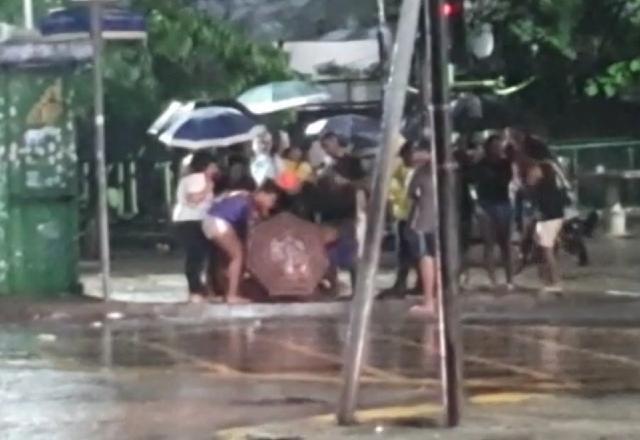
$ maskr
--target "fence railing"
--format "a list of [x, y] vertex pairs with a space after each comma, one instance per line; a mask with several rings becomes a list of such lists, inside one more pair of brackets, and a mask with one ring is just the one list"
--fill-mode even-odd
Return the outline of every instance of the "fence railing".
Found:
[[[634, 139], [605, 139], [601, 140], [587, 140], [553, 144], [551, 148], [565, 165], [577, 192], [579, 206], [600, 209], [607, 206], [607, 197], [608, 185], [603, 184], [603, 179], [599, 179], [598, 175], [604, 175], [609, 173], [636, 170], [640, 169], [640, 140]], [[640, 207], [640, 179], [627, 179], [621, 178], [613, 184], [619, 186], [620, 201], [624, 207]]]
[[[638, 170], [640, 166], [640, 140], [630, 139], [607, 139], [595, 141], [579, 141], [553, 144], [551, 148], [564, 164], [577, 191], [579, 205], [585, 208], [602, 208], [606, 207], [607, 188], [592, 175], [602, 172]], [[114, 214], [120, 217], [128, 218], [138, 215], [143, 198], [153, 198], [152, 204], [161, 212], [167, 213], [172, 205], [176, 177], [169, 162], [156, 163], [153, 167], [152, 176], [147, 178], [151, 185], [141, 183], [136, 161], [110, 163], [109, 200]], [[640, 207], [640, 178], [620, 181], [620, 196], [624, 207]], [[84, 164], [81, 168], [81, 199], [88, 199], [89, 186], [88, 182], [90, 178], [88, 165]]]

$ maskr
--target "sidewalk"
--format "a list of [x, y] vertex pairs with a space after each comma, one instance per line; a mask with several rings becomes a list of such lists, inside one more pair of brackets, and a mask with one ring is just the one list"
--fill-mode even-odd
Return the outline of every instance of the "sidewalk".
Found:
[[465, 409], [464, 419], [460, 427], [452, 429], [434, 428], [433, 421], [442, 413], [437, 405], [422, 405], [411, 407], [392, 407], [379, 410], [365, 410], [358, 413], [360, 425], [346, 428], [338, 427], [332, 414], [324, 416], [254, 427], [232, 429], [218, 432], [215, 438], [220, 440], [279, 439], [330, 440], [346, 438], [357, 440], [373, 439], [436, 440], [628, 440], [640, 438], [640, 420], [636, 417], [640, 412], [640, 399], [636, 396], [616, 396], [593, 399], [567, 395], [541, 395], [498, 394], [475, 397]]
[[[616, 239], [601, 236], [588, 242], [592, 260], [591, 266], [578, 268], [575, 258], [562, 253], [561, 260], [565, 290], [569, 296], [597, 292], [607, 296], [622, 296], [640, 298], [640, 238]], [[166, 254], [154, 249], [116, 253], [113, 263], [113, 300], [140, 303], [178, 303], [187, 301], [186, 284], [180, 268], [184, 265], [179, 254]], [[467, 290], [472, 293], [488, 293], [488, 279], [484, 271], [477, 267], [481, 259], [482, 246], [474, 246], [470, 256], [471, 263], [476, 266], [472, 268]], [[82, 281], [87, 295], [94, 298], [101, 298], [101, 286], [98, 263], [83, 263], [82, 268]], [[384, 254], [381, 268], [376, 279], [379, 290], [392, 286], [394, 279], [394, 254]], [[540, 287], [536, 267], [529, 267], [516, 278], [516, 284], [520, 291], [532, 293]]]
[[[0, 320], [15, 322], [36, 320], [41, 322], [70, 321], [101, 321], [112, 312], [124, 321], [137, 319], [182, 324], [196, 324], [222, 320], [312, 317], [347, 319], [351, 300], [346, 297], [311, 303], [252, 304], [232, 307], [217, 303], [187, 304], [186, 288], [183, 277], [178, 271], [182, 264], [179, 255], [158, 254], [155, 250], [142, 253], [119, 254], [114, 261], [113, 284], [114, 290], [113, 301], [107, 304], [100, 300], [100, 280], [96, 264], [84, 264], [82, 277], [88, 297], [71, 297], [61, 300], [35, 300], [31, 298], [0, 297]], [[468, 323], [506, 323], [596, 325], [636, 325], [640, 318], [640, 238], [616, 239], [601, 238], [591, 242], [592, 266], [579, 268], [571, 258], [563, 257], [565, 292], [562, 296], [540, 296], [535, 288], [539, 285], [535, 268], [530, 268], [516, 280], [518, 287], [513, 293], [492, 292], [488, 289], [486, 275], [479, 269], [473, 268], [471, 282], [461, 294], [459, 304], [463, 320]], [[373, 311], [376, 316], [404, 320], [409, 307], [419, 301], [419, 297], [410, 297], [404, 300], [377, 300]], [[393, 282], [392, 256], [387, 254], [385, 264], [378, 275], [378, 288], [383, 289]]]

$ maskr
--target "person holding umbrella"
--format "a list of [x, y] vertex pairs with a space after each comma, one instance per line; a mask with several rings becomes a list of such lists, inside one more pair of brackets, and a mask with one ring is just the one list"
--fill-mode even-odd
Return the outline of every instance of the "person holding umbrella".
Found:
[[178, 232], [179, 238], [185, 250], [185, 264], [184, 271], [188, 284], [190, 300], [194, 302], [200, 302], [206, 294], [206, 290], [202, 280], [202, 276], [208, 253], [207, 241], [202, 232], [201, 223], [207, 210], [213, 201], [215, 187], [214, 182], [219, 173], [218, 169], [210, 155], [205, 152], [198, 152], [192, 156], [184, 174], [179, 181], [176, 196], [177, 202], [173, 210], [172, 219]]
[[245, 264], [245, 246], [249, 228], [254, 221], [269, 216], [281, 200], [283, 193], [282, 189], [272, 180], [267, 180], [255, 192], [237, 191], [226, 194], [215, 200], [206, 214], [202, 224], [202, 230], [209, 241], [228, 257], [226, 301], [231, 304], [237, 304], [247, 302], [239, 294], [239, 288]]

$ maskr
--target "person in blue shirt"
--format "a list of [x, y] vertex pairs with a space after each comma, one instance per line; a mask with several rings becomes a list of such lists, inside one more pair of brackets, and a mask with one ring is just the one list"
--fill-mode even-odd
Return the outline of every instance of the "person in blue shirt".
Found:
[[256, 219], [267, 217], [274, 209], [282, 197], [282, 190], [271, 180], [266, 180], [260, 188], [253, 192], [243, 191], [230, 192], [215, 200], [205, 216], [202, 226], [204, 234], [215, 246], [226, 254], [229, 262], [227, 267], [228, 285], [226, 296], [226, 301], [231, 304], [247, 302], [239, 294], [239, 286], [242, 275], [245, 259], [245, 245], [248, 232], [251, 225]]

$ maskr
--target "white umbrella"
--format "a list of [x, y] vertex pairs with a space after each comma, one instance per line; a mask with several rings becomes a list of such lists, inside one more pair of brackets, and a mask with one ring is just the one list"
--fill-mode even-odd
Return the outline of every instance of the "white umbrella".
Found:
[[183, 103], [179, 101], [172, 101], [167, 107], [153, 123], [146, 132], [151, 135], [157, 136], [166, 129], [182, 115], [187, 113], [195, 109], [196, 103], [197, 102], [193, 101], [187, 103]]
[[302, 81], [284, 81], [282, 82], [275, 82], [255, 87], [243, 93], [238, 97], [238, 101], [244, 105], [253, 113], [259, 115], [273, 113], [284, 110], [302, 107], [311, 104], [315, 104], [327, 101], [330, 97], [324, 88], [314, 84]]

